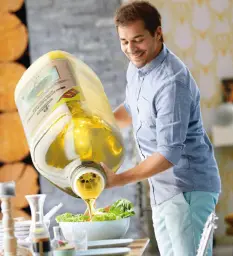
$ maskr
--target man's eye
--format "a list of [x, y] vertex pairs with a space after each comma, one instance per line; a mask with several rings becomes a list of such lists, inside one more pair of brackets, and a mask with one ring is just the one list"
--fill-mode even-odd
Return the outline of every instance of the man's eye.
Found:
[[129, 43], [127, 41], [123, 41], [122, 44], [123, 45], [127, 45]]
[[135, 40], [136, 43], [140, 43], [144, 41], [144, 39], [139, 39]]

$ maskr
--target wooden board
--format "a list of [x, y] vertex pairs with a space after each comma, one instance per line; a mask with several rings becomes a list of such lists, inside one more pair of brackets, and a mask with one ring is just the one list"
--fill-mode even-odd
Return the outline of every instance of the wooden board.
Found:
[[131, 248], [131, 252], [127, 255], [130, 256], [139, 256], [143, 255], [143, 254], [145, 251], [147, 246], [148, 246], [150, 240], [149, 238], [146, 238], [142, 239], [137, 239], [132, 242], [128, 247]]

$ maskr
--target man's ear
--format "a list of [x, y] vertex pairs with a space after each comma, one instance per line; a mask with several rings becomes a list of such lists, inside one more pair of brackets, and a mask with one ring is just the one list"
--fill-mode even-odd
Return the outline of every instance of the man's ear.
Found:
[[160, 26], [158, 26], [156, 30], [156, 33], [155, 33], [158, 41], [160, 41], [162, 37], [162, 27]]

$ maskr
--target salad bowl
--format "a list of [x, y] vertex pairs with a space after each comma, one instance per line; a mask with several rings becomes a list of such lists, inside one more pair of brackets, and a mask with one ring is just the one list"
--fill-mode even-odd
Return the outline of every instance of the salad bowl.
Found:
[[86, 230], [87, 234], [87, 237], [88, 241], [102, 240], [109, 239], [118, 239], [123, 238], [126, 233], [128, 230], [130, 223], [130, 217], [126, 218], [125, 218], [117, 220], [101, 221], [89, 222], [59, 222], [59, 225], [66, 240], [72, 242], [72, 232], [73, 228], [77, 229], [78, 230]]
[[73, 230], [86, 230], [88, 241], [102, 240], [109, 239], [119, 239], [124, 237], [129, 228], [130, 222], [130, 216], [133, 216], [135, 214], [132, 203], [126, 199], [120, 199], [108, 207], [96, 209], [91, 221], [89, 215], [79, 214], [65, 213], [56, 217], [56, 220], [60, 227], [65, 238], [69, 241], [71, 241], [73, 236], [72, 234]]

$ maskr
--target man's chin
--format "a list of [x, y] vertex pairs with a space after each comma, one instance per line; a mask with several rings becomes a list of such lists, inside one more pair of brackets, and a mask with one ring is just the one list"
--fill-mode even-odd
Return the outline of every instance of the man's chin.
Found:
[[141, 68], [146, 65], [145, 64], [144, 62], [139, 62], [131, 60], [131, 61], [137, 68]]

